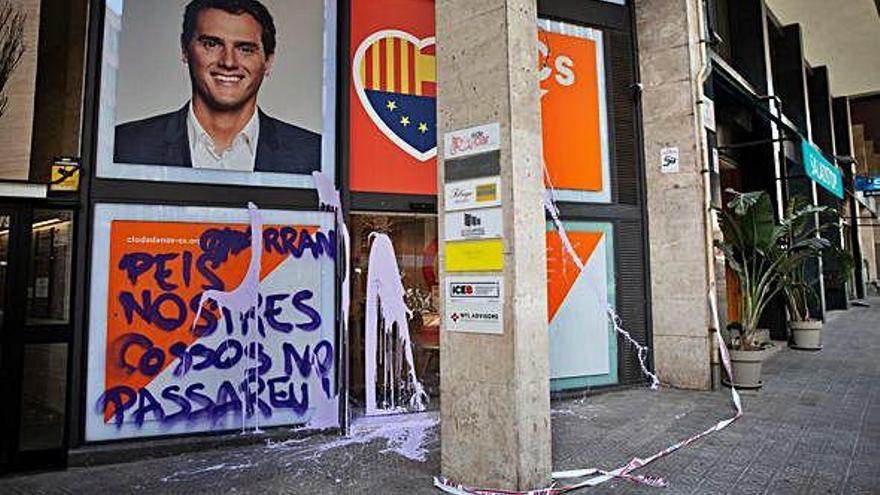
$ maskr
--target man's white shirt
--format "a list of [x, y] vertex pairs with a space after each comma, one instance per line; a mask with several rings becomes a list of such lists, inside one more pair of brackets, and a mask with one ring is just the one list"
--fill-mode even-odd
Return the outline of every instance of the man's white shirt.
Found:
[[195, 115], [190, 101], [187, 123], [191, 158], [193, 168], [201, 168], [246, 171], [253, 171], [255, 163], [259, 133], [259, 123], [258, 112], [256, 108], [252, 117], [242, 130], [236, 135], [230, 147], [219, 154], [215, 148], [213, 138], [206, 132]]

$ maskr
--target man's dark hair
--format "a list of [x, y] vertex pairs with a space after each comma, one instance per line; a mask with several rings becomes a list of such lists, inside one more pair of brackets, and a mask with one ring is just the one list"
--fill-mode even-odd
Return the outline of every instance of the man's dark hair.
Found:
[[276, 28], [271, 14], [263, 4], [256, 0], [192, 0], [185, 8], [181, 38], [182, 47], [186, 47], [192, 41], [198, 16], [201, 11], [207, 9], [218, 9], [233, 15], [249, 14], [262, 26], [262, 44], [267, 56], [274, 54], [276, 43]]

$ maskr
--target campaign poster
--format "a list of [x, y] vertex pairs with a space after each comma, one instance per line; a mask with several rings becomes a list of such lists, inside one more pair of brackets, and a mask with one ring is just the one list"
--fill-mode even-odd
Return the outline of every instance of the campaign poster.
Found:
[[[295, 425], [329, 427], [338, 425], [337, 361], [334, 286], [336, 239], [332, 213], [259, 210], [261, 237], [255, 240], [247, 209], [98, 204], [95, 209], [95, 234], [92, 261], [86, 421], [86, 441]], [[237, 308], [217, 293], [244, 293], [248, 304]], [[252, 272], [259, 288], [249, 294], [246, 280]], [[252, 245], [261, 240], [257, 257], [253, 256]]]
[[335, 152], [336, 0], [269, 0], [210, 2], [199, 0], [106, 0], [99, 111], [97, 176], [103, 178], [281, 187], [313, 188], [312, 172], [321, 171], [333, 180]]
[[564, 201], [595, 202], [611, 202], [608, 137], [605, 89], [605, 68], [602, 31], [556, 21], [540, 20], [538, 42], [544, 160], [548, 172], [546, 182], [555, 189], [557, 199]]
[[434, 0], [352, 0], [351, 5], [351, 69], [349, 130], [350, 144], [350, 187], [351, 191], [432, 195], [437, 193], [436, 151], [437, 147], [436, 118], [436, 68], [435, 53]]
[[547, 250], [548, 306], [551, 387], [555, 390], [617, 383], [617, 356], [616, 337], [606, 309], [615, 305], [613, 229], [609, 223], [566, 221], [564, 225], [571, 244], [584, 266], [581, 272], [566, 248], [552, 223], [547, 226], [546, 238]]

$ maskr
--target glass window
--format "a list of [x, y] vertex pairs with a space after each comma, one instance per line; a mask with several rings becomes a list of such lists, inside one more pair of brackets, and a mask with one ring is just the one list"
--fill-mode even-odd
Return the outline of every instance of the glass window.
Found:
[[0, 215], [0, 328], [2, 328], [6, 284], [8, 269], [8, 257], [10, 230], [10, 226], [11, 220], [9, 215]]
[[584, 264], [584, 269], [580, 271], [571, 258], [552, 222], [548, 222], [546, 235], [547, 251], [548, 313], [550, 329], [549, 346], [551, 389], [555, 391], [613, 384], [617, 383], [617, 340], [613, 325], [609, 320], [606, 313], [609, 308], [616, 310], [616, 297], [614, 245], [614, 228], [611, 223], [578, 221], [563, 222], [572, 247]]
[[26, 345], [24, 349], [23, 362], [20, 428], [20, 450], [34, 450], [58, 448], [63, 447], [67, 382], [67, 343], [62, 343]]
[[[0, 215], [0, 332], [3, 331], [5, 316], [4, 312], [5, 308], [5, 304], [8, 267], [9, 236], [11, 219], [9, 215]], [[4, 353], [2, 348], [0, 348], [0, 370], [2, 370]]]
[[30, 267], [27, 291], [27, 325], [47, 325], [68, 323], [70, 310], [73, 224], [71, 211], [51, 210], [35, 210], [32, 228]]
[[602, 31], [565, 22], [540, 19], [538, 44], [542, 118], [543, 147], [547, 186], [554, 188], [557, 200], [607, 203], [611, 201], [611, 177], [609, 165], [608, 124], [605, 89], [605, 57]]

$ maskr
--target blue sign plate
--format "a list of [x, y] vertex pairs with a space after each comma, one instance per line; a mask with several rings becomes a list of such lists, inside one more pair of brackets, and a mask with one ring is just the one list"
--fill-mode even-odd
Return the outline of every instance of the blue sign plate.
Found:
[[871, 192], [875, 192], [880, 193], [880, 176], [856, 176], [856, 180], [855, 185], [857, 191]]

